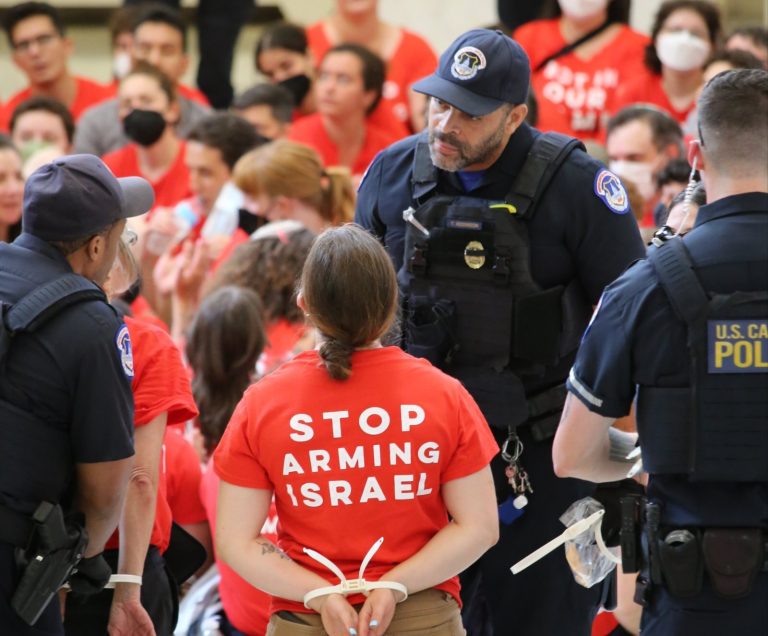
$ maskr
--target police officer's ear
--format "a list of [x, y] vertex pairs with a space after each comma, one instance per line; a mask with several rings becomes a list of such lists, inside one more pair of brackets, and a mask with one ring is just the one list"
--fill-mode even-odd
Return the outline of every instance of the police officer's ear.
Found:
[[694, 166], [694, 161], [697, 170], [706, 170], [706, 164], [702, 149], [701, 141], [697, 139], [692, 139], [689, 143], [687, 153], [687, 160], [690, 166]]
[[514, 133], [517, 129], [526, 119], [528, 112], [528, 106], [524, 103], [513, 106], [508, 112], [505, 121], [505, 125], [509, 134]]

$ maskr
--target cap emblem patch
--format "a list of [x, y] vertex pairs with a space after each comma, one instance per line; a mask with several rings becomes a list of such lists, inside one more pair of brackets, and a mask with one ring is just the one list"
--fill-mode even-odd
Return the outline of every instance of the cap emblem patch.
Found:
[[451, 72], [454, 77], [460, 80], [468, 80], [474, 78], [478, 72], [486, 67], [486, 58], [482, 51], [474, 47], [468, 46], [458, 50], [454, 56], [454, 61], [451, 67]]

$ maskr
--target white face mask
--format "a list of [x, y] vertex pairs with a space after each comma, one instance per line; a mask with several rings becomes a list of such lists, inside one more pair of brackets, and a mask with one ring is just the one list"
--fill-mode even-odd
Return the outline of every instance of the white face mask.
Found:
[[608, 6], [608, 0], [558, 0], [559, 5], [563, 14], [570, 18], [577, 19], [582, 19], [594, 16], [602, 12]]
[[130, 54], [126, 52], [117, 52], [113, 58], [113, 66], [112, 71], [115, 78], [119, 80], [122, 79], [130, 72], [132, 64]]
[[710, 44], [704, 40], [684, 30], [658, 35], [656, 43], [656, 52], [662, 64], [674, 70], [681, 71], [689, 71], [698, 68], [702, 68], [711, 50]]
[[651, 200], [656, 193], [656, 185], [654, 181], [654, 170], [652, 165], [644, 162], [617, 160], [609, 163], [609, 169], [622, 179], [631, 182], [637, 189], [642, 198], [646, 201]]

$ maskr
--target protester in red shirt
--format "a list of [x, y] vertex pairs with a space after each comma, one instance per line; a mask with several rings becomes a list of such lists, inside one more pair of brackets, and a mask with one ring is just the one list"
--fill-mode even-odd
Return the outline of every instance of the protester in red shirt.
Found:
[[139, 62], [121, 82], [118, 93], [120, 122], [131, 143], [104, 156], [103, 160], [116, 176], [141, 175], [151, 183], [155, 192], [155, 207], [172, 206], [190, 195], [189, 176], [185, 162], [185, 143], [177, 137], [174, 126], [179, 116], [179, 108], [174, 87], [169, 79], [157, 68], [147, 63]]
[[74, 42], [65, 36], [65, 27], [59, 11], [49, 4], [38, 2], [29, 2], [14, 5], [5, 10], [4, 26], [12, 53], [13, 62], [28, 78], [29, 86], [11, 97], [0, 112], [0, 130], [7, 130], [8, 119], [16, 106], [33, 95], [42, 95], [56, 99], [65, 105], [76, 120], [89, 107], [111, 97], [110, 88], [88, 79], [71, 74], [68, 69], [68, 60], [74, 49]]
[[341, 169], [324, 168], [321, 158], [315, 150], [302, 144], [285, 140], [279, 140], [260, 147], [245, 154], [234, 167], [233, 182], [246, 196], [251, 210], [271, 221], [290, 219], [299, 221], [304, 227], [317, 234], [328, 227], [351, 221], [354, 215], [355, 191], [347, 170]]
[[[257, 43], [255, 51], [255, 61], [256, 69], [267, 77], [270, 82], [280, 85], [292, 93], [296, 107], [295, 116], [296, 120], [316, 112], [316, 96], [313, 89], [316, 76], [316, 63], [323, 58], [314, 56], [308, 45], [307, 35], [303, 27], [287, 23], [280, 23], [265, 30]], [[407, 136], [410, 131], [407, 122], [397, 117], [390, 104], [384, 100], [380, 100], [378, 104], [367, 117], [368, 122], [398, 138]], [[412, 65], [415, 60], [409, 60]]]
[[355, 1], [337, 0], [335, 13], [307, 28], [307, 36], [309, 47], [315, 59], [320, 61], [331, 47], [344, 43], [352, 43], [367, 47], [386, 63], [386, 74], [381, 105], [392, 110], [396, 118], [404, 123], [412, 133], [421, 131], [426, 126], [426, 97], [422, 94], [412, 91], [411, 86], [414, 82], [432, 73], [437, 64], [437, 57], [431, 46], [420, 35], [380, 20], [377, 14], [378, 0]]
[[618, 89], [611, 110], [613, 114], [628, 105], [635, 103], [646, 103], [656, 105], [668, 112], [682, 125], [695, 105], [695, 101], [703, 82], [703, 70], [706, 60], [714, 49], [720, 37], [720, 15], [716, 4], [703, 0], [669, 0], [660, 6], [651, 33], [652, 42], [646, 47], [644, 71]]
[[[186, 354], [194, 374], [193, 391], [200, 413], [198, 422], [207, 455], [212, 454], [242, 393], [254, 380], [257, 361], [264, 347], [266, 340], [263, 324], [263, 308], [258, 294], [251, 289], [230, 285], [218, 289], [205, 299], [190, 326], [186, 349]], [[251, 586], [216, 557], [220, 575], [219, 593], [228, 622], [241, 632], [248, 635], [260, 636], [264, 634], [268, 617], [269, 597]], [[204, 503], [211, 529], [215, 530], [218, 484], [218, 480], [209, 461], [200, 489], [200, 496]], [[270, 529], [274, 537], [274, 513]]]
[[[165, 332], [144, 322], [125, 316], [133, 354], [134, 436], [136, 455], [123, 509], [119, 528], [107, 542], [104, 555], [115, 573], [142, 576], [142, 583], [117, 583], [113, 592], [106, 590], [85, 599], [68, 596], [65, 617], [65, 632], [75, 635], [110, 632], [132, 634], [153, 634], [167, 634], [172, 632], [177, 602], [161, 556], [170, 542], [171, 514], [165, 494], [166, 487], [161, 452], [166, 425], [183, 422], [197, 415], [188, 379], [178, 350]], [[105, 286], [111, 298], [117, 297], [131, 284], [136, 274], [136, 265], [126, 244], [121, 243], [118, 257]]]
[[9, 130], [11, 137], [25, 160], [40, 150], [51, 146], [56, 147], [63, 154], [71, 153], [75, 126], [74, 120], [68, 109], [60, 102], [52, 98], [41, 96], [34, 96], [20, 103], [11, 113], [9, 121]]
[[[306, 635], [404, 632], [462, 634], [458, 574], [498, 540], [498, 522], [494, 489], [488, 463], [499, 450], [478, 407], [458, 381], [395, 347], [382, 347], [380, 338], [389, 330], [399, 306], [396, 273], [384, 248], [369, 234], [353, 224], [325, 231], [315, 242], [303, 270], [298, 302], [319, 332], [320, 349], [301, 354], [248, 389], [234, 413], [214, 456], [214, 467], [221, 480], [215, 543], [220, 557], [250, 583], [273, 595], [269, 630], [278, 635], [298, 622]], [[277, 546], [260, 534], [274, 494], [279, 520]], [[334, 566], [368, 596], [329, 586], [337, 582]]]
[[537, 127], [545, 131], [552, 130], [583, 139], [602, 140], [609, 106], [617, 87], [642, 71], [643, 51], [649, 39], [627, 26], [629, 3], [624, 0], [560, 0], [550, 18], [530, 22], [517, 29], [513, 36], [527, 52], [532, 70], [531, 80], [538, 107]]
[[381, 59], [367, 49], [358, 45], [346, 44], [330, 49], [320, 63], [318, 78], [316, 82], [317, 112], [294, 123], [288, 135], [289, 139], [307, 144], [319, 153], [325, 166], [347, 166], [355, 177], [360, 177], [378, 152], [397, 140], [396, 136], [390, 134], [366, 121], [366, 115], [374, 110], [381, 97], [384, 78], [384, 65]]
[[[295, 284], [316, 235], [293, 221], [276, 221], [261, 228], [254, 234], [253, 239], [238, 246], [202, 289], [204, 299], [220, 288], [233, 285], [249, 288], [255, 291], [262, 300], [264, 308], [264, 320], [268, 342], [259, 361], [258, 370], [263, 375], [272, 371], [305, 347], [304, 342], [307, 331], [304, 314], [295, 304]], [[186, 325], [182, 323], [181, 328], [185, 329]]]

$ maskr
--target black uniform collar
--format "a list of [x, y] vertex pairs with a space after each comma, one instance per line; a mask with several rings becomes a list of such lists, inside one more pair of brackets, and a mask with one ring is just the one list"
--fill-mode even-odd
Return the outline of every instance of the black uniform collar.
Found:
[[70, 264], [64, 255], [57, 249], [45, 241], [29, 233], [23, 233], [14, 240], [13, 245], [21, 247], [35, 252], [45, 256], [60, 264], [65, 271], [72, 271]]
[[[495, 183], [506, 184], [506, 188], [511, 186], [512, 181], [524, 164], [531, 146], [537, 134], [528, 124], [523, 123], [510, 138], [504, 150], [496, 162], [486, 169], [482, 184]], [[448, 177], [451, 183], [459, 192], [463, 191], [463, 187], [456, 173], [448, 173], [441, 170], [440, 173]], [[506, 192], [498, 195], [503, 197]]]
[[728, 196], [701, 207], [695, 221], [694, 228], [704, 223], [731, 215], [742, 214], [753, 212], [762, 213], [768, 212], [768, 193], [760, 192], [751, 192], [742, 194]]

